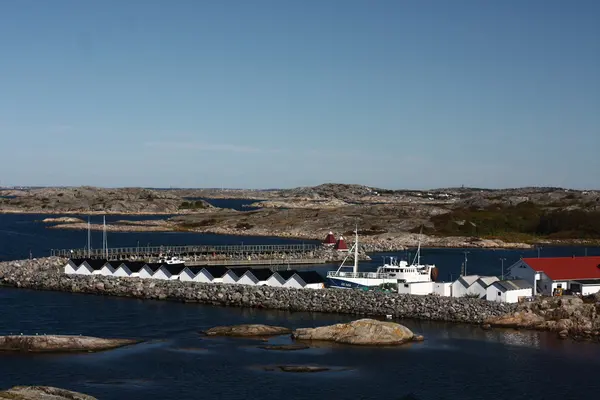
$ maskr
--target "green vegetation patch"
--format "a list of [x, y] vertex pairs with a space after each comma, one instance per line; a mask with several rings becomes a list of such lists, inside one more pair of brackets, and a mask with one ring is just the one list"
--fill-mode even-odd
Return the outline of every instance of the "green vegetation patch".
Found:
[[514, 237], [527, 238], [542, 237], [552, 239], [595, 239], [600, 238], [600, 211], [570, 210], [549, 210], [530, 202], [525, 202], [514, 206], [500, 206], [496, 205], [481, 209], [474, 208], [453, 210], [452, 212], [432, 217], [433, 228], [425, 228], [424, 233], [428, 234], [446, 236], [470, 236], [507, 238]]

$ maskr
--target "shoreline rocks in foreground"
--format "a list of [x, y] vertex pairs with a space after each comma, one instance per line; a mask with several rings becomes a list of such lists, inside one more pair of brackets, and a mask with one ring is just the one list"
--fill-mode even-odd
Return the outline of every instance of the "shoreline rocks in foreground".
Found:
[[4, 391], [0, 391], [0, 399], [27, 400], [98, 400], [97, 398], [84, 394], [59, 388], [47, 386], [16, 386]]
[[0, 352], [95, 352], [113, 349], [139, 343], [139, 340], [125, 339], [109, 339], [85, 336], [63, 335], [10, 335], [8, 336], [0, 336]]
[[274, 336], [292, 333], [291, 329], [283, 327], [258, 324], [241, 324], [243, 325], [225, 326], [220, 326], [211, 328], [202, 332], [208, 336], [221, 336], [244, 337], [253, 337]]
[[398, 345], [413, 341], [421, 341], [422, 337], [417, 337], [411, 330], [400, 324], [392, 322], [369, 319], [361, 319], [348, 323], [344, 323], [313, 328], [300, 328], [294, 331], [292, 335], [293, 339], [298, 340], [305, 340], [330, 341], [343, 344], [362, 345]]

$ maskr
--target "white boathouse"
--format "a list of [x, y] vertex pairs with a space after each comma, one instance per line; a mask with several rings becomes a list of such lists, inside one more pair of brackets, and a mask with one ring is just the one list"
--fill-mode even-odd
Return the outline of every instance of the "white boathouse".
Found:
[[533, 288], [527, 281], [519, 279], [521, 280], [501, 280], [494, 282], [486, 288], [486, 299], [489, 301], [512, 303], [518, 303], [520, 298], [531, 297], [533, 294]]

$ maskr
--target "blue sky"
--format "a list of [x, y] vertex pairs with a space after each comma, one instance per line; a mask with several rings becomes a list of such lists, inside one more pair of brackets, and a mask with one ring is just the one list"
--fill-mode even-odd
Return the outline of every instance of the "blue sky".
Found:
[[223, 0], [31, 1], [0, 1], [0, 185], [73, 185], [183, 187], [293, 187], [331, 182], [358, 183], [391, 188], [425, 188], [454, 186], [505, 187], [550, 185], [577, 188], [600, 188], [600, 1], [527, 0], [370, 0]]

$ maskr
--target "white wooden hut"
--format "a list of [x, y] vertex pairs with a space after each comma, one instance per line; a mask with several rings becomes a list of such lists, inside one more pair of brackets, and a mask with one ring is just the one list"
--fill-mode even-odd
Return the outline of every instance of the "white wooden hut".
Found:
[[76, 274], [77, 269], [79, 266], [84, 260], [85, 259], [69, 259], [65, 265], [64, 268], [64, 273], [67, 274]]
[[310, 289], [325, 289], [325, 280], [318, 272], [314, 271], [301, 271], [297, 274], [302, 280], [303, 284], [303, 288]]
[[270, 270], [266, 269], [252, 269], [247, 271], [238, 279], [237, 283], [242, 284], [256, 286], [267, 286], [267, 280], [274, 274]]
[[482, 276], [473, 283], [469, 289], [470, 293], [477, 294], [481, 299], [485, 299], [487, 295], [487, 288], [492, 284], [500, 280], [500, 279], [494, 276]]
[[118, 265], [113, 275], [113, 276], [118, 277], [139, 277], [140, 270], [147, 264], [144, 262], [126, 261]]
[[163, 265], [159, 263], [146, 263], [140, 270], [138, 274], [139, 279], [140, 278], [145, 279], [153, 278], [154, 273]]
[[212, 281], [208, 279], [206, 273], [201, 273], [205, 268], [191, 266], [189, 267], [185, 266], [179, 275], [179, 280], [183, 281], [194, 282], [209, 282]]
[[95, 273], [95, 271], [100, 271], [101, 269], [107, 262], [106, 260], [98, 259], [85, 259], [78, 267], [75, 274], [82, 275], [91, 275]]
[[152, 276], [153, 279], [170, 280], [176, 280], [179, 278], [180, 274], [185, 267], [185, 264], [163, 264], [156, 270]]
[[233, 270], [229, 269], [228, 269], [226, 273], [220, 278], [216, 278], [215, 277], [214, 282], [218, 282], [222, 283], [233, 284], [237, 283], [239, 277]]
[[516, 280], [507, 280], [495, 282], [488, 286], [486, 299], [489, 301], [512, 303], [517, 303], [520, 298], [533, 296], [533, 288], [531, 284], [524, 280], [518, 279]]
[[476, 293], [473, 292], [471, 286], [481, 277], [478, 275], [470, 275], [466, 276], [460, 276], [456, 281], [452, 283], [452, 297], [463, 297], [466, 295]]
[[277, 272], [275, 272], [268, 278], [266, 282], [267, 286], [276, 287], [283, 287], [286, 281], [280, 274], [278, 270]]
[[[105, 262], [100, 269], [94, 271], [93, 274], [97, 275], [106, 276], [113, 276], [116, 270], [116, 268], [110, 263], [112, 262]], [[114, 263], [117, 264], [119, 263]]]
[[[197, 281], [202, 282], [219, 283], [223, 283], [223, 278], [225, 275], [230, 273], [230, 270], [225, 267], [219, 266], [210, 266], [202, 269], [197, 275]], [[228, 281], [232, 279], [237, 281], [237, 277], [231, 272], [234, 278], [230, 277], [227, 278]]]

